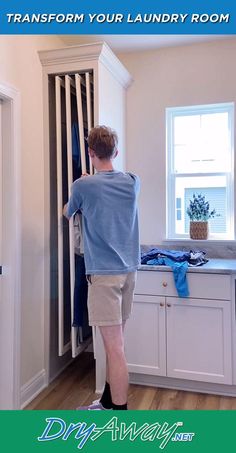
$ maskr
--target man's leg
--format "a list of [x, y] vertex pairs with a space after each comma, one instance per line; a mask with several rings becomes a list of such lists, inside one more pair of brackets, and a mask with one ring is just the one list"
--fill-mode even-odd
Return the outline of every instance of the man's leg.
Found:
[[[100, 401], [103, 407], [108, 409], [112, 408], [112, 399], [110, 387], [109, 381], [110, 383], [109, 372], [108, 359], [106, 354], [106, 380], [105, 385], [102, 396], [101, 395]], [[124, 334], [124, 330], [126, 321], [123, 321], [122, 328]]]
[[113, 404], [118, 406], [122, 406], [127, 404], [128, 383], [128, 372], [124, 349], [123, 325], [115, 325], [113, 326], [101, 326], [99, 327], [103, 340], [106, 353], [108, 370], [109, 375], [107, 377], [109, 380]]
[[[90, 325], [94, 325], [99, 327], [104, 342], [106, 355], [107, 371], [106, 375], [107, 379], [100, 401], [100, 408], [111, 409], [109, 408], [122, 409], [127, 409], [127, 403], [128, 375], [124, 349], [124, 345], [123, 332], [125, 321], [129, 316], [133, 297], [134, 279], [133, 275], [128, 274], [116, 275], [96, 275], [88, 276], [89, 288], [88, 303], [89, 319]], [[120, 401], [114, 393], [116, 390], [116, 381], [113, 385], [114, 380], [113, 375], [115, 375], [115, 382], [119, 374], [122, 377], [118, 379], [119, 386], [126, 389], [122, 391], [125, 396], [124, 408], [123, 403], [118, 405], [119, 407], [113, 407], [116, 401]], [[115, 358], [115, 363], [119, 364], [118, 375], [117, 371], [110, 370], [111, 363], [113, 367], [114, 360], [113, 357], [119, 357], [118, 362]], [[113, 405], [112, 403], [110, 383], [113, 388]], [[92, 406], [88, 409], [93, 409]], [[115, 340], [115, 347], [113, 343]]]
[[[108, 363], [107, 354], [106, 356], [106, 382], [109, 383], [109, 370]], [[122, 330], [124, 335], [124, 332], [126, 321], [123, 321], [122, 326]]]

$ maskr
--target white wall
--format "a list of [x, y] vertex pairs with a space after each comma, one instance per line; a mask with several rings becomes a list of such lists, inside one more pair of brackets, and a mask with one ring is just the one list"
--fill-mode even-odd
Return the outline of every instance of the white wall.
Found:
[[98, 97], [99, 125], [109, 125], [110, 127], [115, 129], [118, 135], [118, 149], [120, 151], [114, 161], [114, 168], [120, 170], [124, 170], [125, 164], [125, 148], [124, 133], [126, 125], [125, 124], [125, 99], [126, 91], [118, 81], [113, 76], [107, 68], [101, 63], [99, 67], [98, 83], [99, 83]]
[[22, 314], [21, 359], [21, 385], [25, 384], [42, 371], [44, 366], [43, 315], [44, 291], [44, 219], [43, 215], [44, 209], [44, 172], [43, 149], [43, 131], [42, 76], [41, 64], [37, 54], [38, 50], [63, 46], [60, 38], [45, 36], [2, 36], [0, 38], [0, 83], [6, 83], [15, 87], [21, 93], [21, 134], [22, 138], [21, 147], [22, 158], [21, 162], [22, 184]]
[[118, 56], [131, 74], [134, 80], [127, 93], [127, 169], [137, 172], [140, 176], [142, 185], [140, 203], [141, 240], [142, 244], [160, 244], [165, 238], [165, 205], [166, 201], [165, 178], [165, 108], [168, 107], [236, 101], [236, 38], [225, 40], [185, 46], [159, 49], [160, 50], [120, 54]]

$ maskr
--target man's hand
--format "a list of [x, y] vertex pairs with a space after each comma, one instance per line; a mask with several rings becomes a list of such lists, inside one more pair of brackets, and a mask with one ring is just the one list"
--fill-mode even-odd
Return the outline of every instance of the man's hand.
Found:
[[69, 221], [70, 218], [67, 214], [67, 209], [68, 203], [66, 203], [63, 208], [63, 214]]

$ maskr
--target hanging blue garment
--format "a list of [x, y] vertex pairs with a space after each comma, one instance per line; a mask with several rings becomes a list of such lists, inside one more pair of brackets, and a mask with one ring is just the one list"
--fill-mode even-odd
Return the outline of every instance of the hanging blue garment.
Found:
[[[72, 148], [73, 170], [73, 180], [75, 180], [79, 178], [82, 174], [81, 152], [80, 144], [79, 131], [79, 127], [78, 123], [73, 123], [72, 128]], [[86, 171], [89, 172], [89, 162], [88, 145], [86, 140], [85, 141], [84, 140], [85, 148]], [[84, 137], [86, 137], [88, 132], [87, 129], [84, 129]]]
[[79, 255], [75, 254], [75, 275], [74, 298], [74, 304], [73, 323], [73, 327], [77, 326], [78, 327], [80, 326], [83, 327], [85, 315], [87, 318], [87, 302], [88, 286], [86, 278], [85, 271], [84, 257]]
[[181, 262], [177, 262], [166, 257], [159, 257], [148, 261], [146, 264], [151, 265], [165, 265], [171, 267], [173, 272], [174, 280], [176, 289], [179, 297], [188, 297], [189, 295], [189, 291], [187, 279], [187, 275], [186, 275], [188, 267], [188, 262], [186, 261]]
[[72, 128], [72, 157], [78, 169], [82, 168], [81, 167], [80, 147], [79, 132], [79, 128], [77, 123], [73, 123]]
[[188, 297], [189, 295], [189, 291], [186, 273], [187, 273], [188, 266], [188, 262], [187, 261], [181, 262], [177, 262], [172, 260], [168, 258], [165, 258], [165, 263], [166, 265], [171, 267], [173, 272], [176, 289], [179, 297]]
[[[88, 325], [88, 318], [87, 301], [88, 287], [85, 272], [84, 258], [82, 255], [83, 251], [83, 247], [81, 247], [81, 237], [78, 245], [78, 232], [75, 228], [75, 249], [75, 274], [74, 297], [73, 327], [83, 327], [83, 334], [84, 338], [91, 334], [91, 329]], [[75, 121], [72, 126], [72, 152], [73, 174], [73, 180], [80, 178], [82, 174], [81, 151], [79, 133], [79, 125]], [[85, 151], [87, 172], [89, 167], [88, 143], [85, 140]], [[75, 218], [74, 226], [78, 228], [78, 222]], [[84, 129], [84, 135], [86, 136], [88, 130]]]

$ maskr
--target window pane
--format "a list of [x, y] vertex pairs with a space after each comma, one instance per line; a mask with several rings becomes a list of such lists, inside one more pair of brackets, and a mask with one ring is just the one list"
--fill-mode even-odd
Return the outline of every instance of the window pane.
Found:
[[180, 116], [175, 115], [173, 125], [173, 155], [174, 167], [173, 169], [175, 173], [198, 173], [221, 172], [225, 172], [230, 170], [230, 163], [229, 159], [230, 153], [230, 140], [228, 119], [228, 112], [221, 112], [217, 113], [210, 113], [198, 115]]
[[179, 221], [182, 219], [182, 213], [180, 209], [177, 209], [176, 214], [176, 220]]
[[181, 200], [182, 202], [181, 198], [176, 198], [176, 207], [177, 209], [181, 209]]
[[197, 162], [199, 161], [199, 152], [200, 143], [198, 143], [200, 136], [200, 115], [191, 115], [187, 116], [176, 116], [174, 119], [174, 171], [178, 173], [189, 172], [193, 172]]
[[200, 125], [200, 115], [183, 115], [177, 116], [177, 114], [174, 118], [174, 127], [175, 131], [174, 136], [174, 144], [177, 145], [189, 143], [193, 143], [193, 134], [195, 137], [199, 133]]
[[200, 177], [176, 177], [176, 197], [181, 198], [183, 208], [181, 217], [179, 220], [179, 214], [176, 218], [175, 230], [177, 234], [189, 233], [189, 218], [186, 211], [189, 204], [189, 200], [193, 198], [193, 194], [201, 194], [205, 196], [206, 201], [209, 201], [210, 206], [210, 210], [216, 209], [216, 214], [215, 218], [209, 219], [209, 225], [210, 233], [216, 233], [221, 234], [226, 233], [226, 229], [227, 225], [226, 220], [226, 177], [222, 176], [218, 177], [214, 176], [204, 176]]

